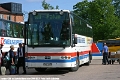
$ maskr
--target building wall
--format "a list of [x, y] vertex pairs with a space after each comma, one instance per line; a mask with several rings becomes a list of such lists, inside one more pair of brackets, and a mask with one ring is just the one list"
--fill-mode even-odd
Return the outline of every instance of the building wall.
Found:
[[17, 20], [14, 22], [24, 22], [24, 18], [25, 17], [21, 16], [17, 15], [19, 16], [12, 16]]
[[16, 22], [24, 22], [24, 18], [23, 15], [19, 15], [7, 14], [2, 14], [2, 19], [8, 20]]

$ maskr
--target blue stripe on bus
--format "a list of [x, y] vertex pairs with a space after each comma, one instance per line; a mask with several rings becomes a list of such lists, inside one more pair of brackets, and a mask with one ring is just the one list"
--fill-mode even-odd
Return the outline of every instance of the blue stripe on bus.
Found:
[[88, 57], [89, 55], [90, 54], [86, 54], [84, 55], [79, 57], [79, 59], [83, 59]]
[[[69, 59], [71, 60], [27, 60], [26, 58], [25, 62], [52, 62], [63, 63], [68, 62], [72, 62], [76, 61], [76, 57], [73, 58]], [[88, 57], [88, 53], [87, 55], [81, 56], [80, 55], [79, 59], [83, 59]]]
[[92, 56], [102, 56], [102, 54], [101, 53], [97, 54], [99, 53], [94, 54], [96, 53], [92, 54]]
[[72, 62], [76, 61], [76, 57], [73, 58], [69, 60], [26, 60], [26, 62], [60, 62], [58, 63], [62, 62], [64, 63], [65, 62]]

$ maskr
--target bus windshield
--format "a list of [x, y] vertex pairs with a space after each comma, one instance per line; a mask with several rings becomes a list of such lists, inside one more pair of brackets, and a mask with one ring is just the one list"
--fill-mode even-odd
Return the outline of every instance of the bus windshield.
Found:
[[29, 15], [29, 26], [27, 27], [28, 37], [27, 35], [28, 40], [27, 43], [28, 41], [28, 46], [42, 46], [40, 47], [49, 46], [56, 46], [54, 47], [59, 46], [69, 46], [70, 44], [70, 24], [69, 13], [65, 12], [61, 15], [60, 12], [37, 12], [36, 16], [35, 14], [34, 16], [31, 12]]

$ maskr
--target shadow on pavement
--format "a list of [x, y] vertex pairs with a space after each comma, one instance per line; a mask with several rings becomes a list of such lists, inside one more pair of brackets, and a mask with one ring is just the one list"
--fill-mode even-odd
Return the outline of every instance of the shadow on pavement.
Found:
[[[18, 75], [63, 75], [69, 72], [69, 70], [59, 69], [47, 69], [46, 71], [42, 72], [38, 72], [33, 69], [26, 69], [27, 73], [28, 74], [22, 74], [23, 72], [22, 67], [19, 72], [21, 74], [15, 74]], [[7, 70], [6, 73], [6, 75], [9, 75], [9, 70]]]
[[47, 69], [46, 71], [42, 72], [37, 72], [37, 71], [33, 73], [29, 74], [30, 75], [60, 75], [61, 73], [61, 75], [64, 74], [68, 73], [69, 71], [70, 70], [57, 69]]

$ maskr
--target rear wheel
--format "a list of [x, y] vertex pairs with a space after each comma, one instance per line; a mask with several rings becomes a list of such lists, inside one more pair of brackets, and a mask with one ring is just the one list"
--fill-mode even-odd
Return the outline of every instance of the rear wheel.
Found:
[[90, 51], [89, 53], [89, 63], [91, 63], [92, 57], [92, 55]]
[[36, 68], [34, 69], [38, 72], [42, 72], [46, 70], [48, 68]]

